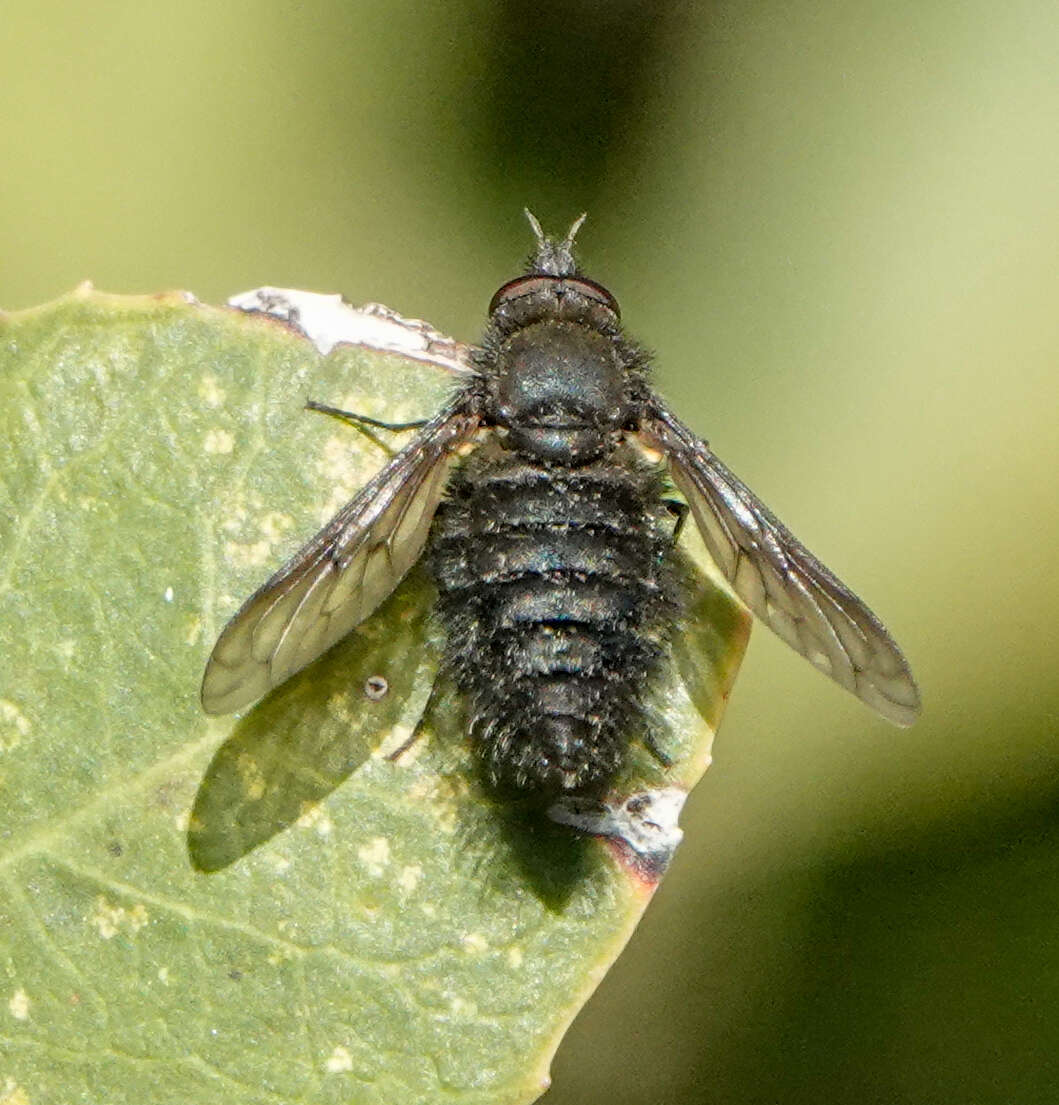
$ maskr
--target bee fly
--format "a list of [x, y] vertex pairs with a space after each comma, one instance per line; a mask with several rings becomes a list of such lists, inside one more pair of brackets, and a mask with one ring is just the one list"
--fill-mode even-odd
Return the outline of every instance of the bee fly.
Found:
[[[439, 591], [438, 611], [447, 635], [445, 662], [467, 702], [471, 742], [486, 782], [496, 790], [542, 801], [602, 795], [621, 767], [632, 741], [646, 738], [641, 697], [665, 654], [686, 602], [688, 587], [675, 542], [688, 507], [718, 568], [751, 611], [812, 664], [893, 723], [909, 725], [920, 711], [919, 693], [903, 654], [876, 616], [802, 545], [650, 388], [646, 353], [623, 333], [618, 302], [607, 289], [582, 274], [571, 251], [582, 215], [562, 241], [547, 238], [527, 211], [537, 242], [526, 272], [495, 291], [481, 347], [465, 347], [377, 307], [375, 313], [422, 334], [420, 358], [447, 367], [461, 382], [447, 405], [428, 421], [394, 426], [310, 402], [310, 406], [364, 425], [418, 432], [365, 488], [244, 604], [221, 633], [205, 670], [201, 700], [207, 713], [227, 713], [248, 705], [313, 661], [374, 611], [424, 554]], [[667, 478], [683, 494], [687, 507], [667, 499]]]

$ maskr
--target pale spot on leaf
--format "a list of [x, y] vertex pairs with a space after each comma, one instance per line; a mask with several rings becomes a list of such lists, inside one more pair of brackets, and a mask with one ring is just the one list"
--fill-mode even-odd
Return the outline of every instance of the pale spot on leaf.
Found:
[[397, 882], [399, 887], [406, 892], [410, 893], [414, 891], [418, 885], [423, 873], [423, 867], [419, 864], [414, 864], [403, 867], [398, 877]]
[[225, 558], [234, 566], [244, 568], [260, 567], [268, 561], [271, 555], [272, 544], [268, 539], [250, 543], [243, 543], [231, 541], [225, 542], [224, 551]]
[[[272, 559], [275, 546], [291, 528], [294, 519], [281, 512], [271, 511], [262, 514], [257, 520], [257, 528], [262, 537], [255, 541], [226, 541], [224, 547], [224, 555], [234, 565], [244, 567], [260, 567], [266, 564]], [[245, 519], [236, 524], [232, 518], [224, 527], [230, 532], [237, 532], [242, 529]]]
[[458, 1018], [470, 1020], [477, 1019], [478, 1013], [478, 1009], [477, 1004], [458, 995], [454, 995], [450, 1000], [449, 1007], [452, 1014]]
[[30, 1105], [31, 1099], [23, 1088], [13, 1079], [6, 1078], [1, 1092], [0, 1093], [0, 1105]]
[[372, 470], [356, 462], [356, 451], [351, 446], [349, 436], [335, 436], [326, 440], [316, 466], [321, 486], [331, 490], [319, 513], [322, 521], [328, 519], [364, 485]]
[[353, 459], [354, 452], [350, 447], [350, 438], [336, 435], [329, 438], [325, 443], [319, 460], [316, 466], [319, 475], [332, 483], [347, 483], [351, 493], [355, 491], [362, 478], [362, 471]]
[[198, 397], [210, 407], [219, 407], [224, 403], [226, 396], [225, 390], [221, 387], [218, 378], [208, 373], [200, 379], [197, 391]]
[[122, 931], [136, 933], [148, 923], [149, 916], [145, 907], [141, 902], [128, 909], [109, 902], [101, 895], [97, 899], [95, 909], [89, 919], [104, 940], [109, 940]]
[[248, 754], [244, 753], [237, 758], [236, 765], [245, 795], [250, 800], [259, 800], [265, 795], [265, 780], [260, 767], [256, 760]]
[[317, 834], [323, 837], [329, 836], [333, 830], [333, 823], [323, 806], [317, 803], [304, 802], [301, 807], [302, 811], [295, 824], [300, 828], [315, 828]]
[[365, 866], [370, 874], [377, 877], [382, 874], [384, 867], [390, 862], [390, 845], [385, 837], [376, 837], [358, 849], [358, 857]]
[[18, 746], [24, 737], [28, 736], [32, 728], [31, 723], [15, 703], [8, 699], [0, 699], [0, 752], [8, 751]]
[[16, 1020], [23, 1021], [27, 1020], [29, 1016], [30, 1000], [24, 989], [20, 988], [13, 993], [8, 1003], [8, 1007], [11, 1014]]
[[325, 1068], [328, 1073], [342, 1073], [352, 1071], [353, 1067], [352, 1057], [348, 1049], [342, 1046], [336, 1046], [326, 1061]]
[[290, 529], [293, 524], [293, 520], [289, 515], [276, 511], [269, 511], [262, 516], [260, 523], [260, 529], [265, 538], [274, 543], [280, 540]]
[[227, 430], [212, 429], [206, 432], [203, 441], [203, 449], [207, 454], [222, 455], [232, 454], [234, 447], [234, 436]]

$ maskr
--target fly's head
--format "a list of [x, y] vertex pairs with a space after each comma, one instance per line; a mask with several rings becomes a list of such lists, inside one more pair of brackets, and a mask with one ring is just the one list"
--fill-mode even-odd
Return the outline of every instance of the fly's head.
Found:
[[549, 238], [544, 234], [538, 219], [526, 208], [525, 214], [537, 241], [536, 247], [527, 264], [527, 273], [560, 277], [579, 276], [579, 268], [573, 255], [573, 243], [577, 233], [587, 218], [587, 213], [582, 213], [572, 224], [566, 236], [561, 242]]
[[562, 241], [545, 237], [536, 219], [527, 212], [538, 243], [525, 274], [502, 285], [490, 303], [490, 321], [480, 363], [487, 390], [485, 417], [502, 429], [507, 447], [545, 464], [581, 465], [595, 460], [613, 450], [634, 414], [635, 375], [642, 361], [638, 349], [623, 337], [618, 303], [608, 289], [580, 274], [572, 250], [573, 239], [585, 216], [578, 218]]
[[527, 216], [537, 240], [536, 248], [529, 260], [526, 273], [505, 283], [496, 291], [489, 305], [490, 323], [502, 337], [534, 323], [553, 320], [574, 322], [613, 337], [620, 333], [620, 310], [616, 299], [605, 287], [581, 275], [573, 253], [573, 239], [586, 218], [583, 213], [572, 225], [565, 238], [560, 241], [545, 236], [536, 218], [527, 210]]

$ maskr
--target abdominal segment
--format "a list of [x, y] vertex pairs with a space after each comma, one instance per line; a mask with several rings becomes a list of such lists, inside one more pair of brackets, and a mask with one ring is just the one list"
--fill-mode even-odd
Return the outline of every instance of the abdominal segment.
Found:
[[549, 800], [562, 795], [601, 793], [621, 768], [630, 742], [644, 735], [641, 697], [667, 648], [670, 629], [684, 605], [672, 548], [672, 520], [663, 503], [660, 476], [641, 462], [625, 455], [574, 468], [535, 464], [516, 454], [484, 447], [450, 481], [450, 496], [435, 522], [428, 558], [440, 591], [439, 610], [448, 634], [446, 660], [469, 704], [471, 740], [487, 783], [496, 789]]

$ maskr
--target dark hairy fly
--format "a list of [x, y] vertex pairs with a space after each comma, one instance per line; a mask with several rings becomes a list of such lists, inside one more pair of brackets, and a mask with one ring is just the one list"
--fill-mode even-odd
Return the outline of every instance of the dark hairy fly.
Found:
[[557, 298], [555, 279], [532, 279], [509, 286], [494, 303], [489, 330], [476, 361], [482, 383], [478, 401], [484, 420], [498, 430], [451, 478], [449, 498], [436, 520], [427, 555], [440, 592], [439, 610], [448, 633], [447, 661], [468, 699], [472, 740], [490, 784], [501, 789], [538, 792], [543, 798], [604, 787], [621, 766], [629, 740], [644, 730], [637, 697], [656, 669], [683, 604], [674, 549], [674, 518], [665, 505], [661, 472], [644, 461], [622, 432], [633, 427], [644, 387], [642, 353], [622, 337], [613, 309], [582, 293], [571, 280]]
[[[390, 429], [417, 429], [415, 437], [339, 514], [246, 602], [219, 637], [204, 673], [201, 701], [211, 714], [241, 709], [312, 661], [372, 613], [423, 553], [439, 590], [438, 610], [447, 634], [446, 663], [466, 699], [472, 743], [486, 782], [495, 789], [546, 802], [568, 796], [602, 796], [621, 767], [633, 740], [650, 741], [641, 702], [684, 610], [689, 584], [676, 543], [688, 507], [718, 567], [750, 609], [810, 662], [896, 724], [910, 724], [920, 712], [919, 692], [901, 652], [875, 615], [801, 544], [649, 387], [647, 356], [623, 332], [618, 304], [609, 291], [580, 273], [571, 248], [583, 215], [563, 240], [548, 239], [529, 215], [538, 243], [525, 274], [504, 284], [491, 299], [487, 331], [479, 348], [461, 347], [430, 329], [375, 308], [422, 338], [412, 355], [453, 371], [460, 383], [448, 404], [430, 421]], [[369, 418], [309, 404], [357, 423], [381, 425]], [[687, 502], [674, 501], [670, 481]]]

